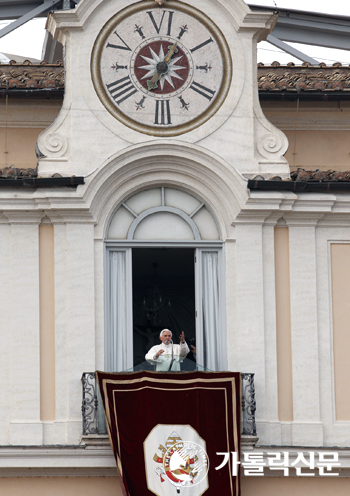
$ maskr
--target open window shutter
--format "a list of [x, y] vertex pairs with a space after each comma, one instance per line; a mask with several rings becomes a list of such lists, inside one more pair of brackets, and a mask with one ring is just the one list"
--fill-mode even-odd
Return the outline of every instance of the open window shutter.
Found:
[[106, 371], [113, 372], [125, 371], [133, 367], [133, 344], [132, 321], [132, 257], [131, 248], [116, 250], [109, 250], [108, 255], [107, 294], [107, 326], [105, 340], [105, 362]]
[[197, 363], [212, 371], [226, 370], [226, 356], [224, 327], [223, 298], [221, 258], [222, 254], [220, 250], [211, 250], [198, 248], [196, 251], [196, 309], [197, 313], [196, 338]]

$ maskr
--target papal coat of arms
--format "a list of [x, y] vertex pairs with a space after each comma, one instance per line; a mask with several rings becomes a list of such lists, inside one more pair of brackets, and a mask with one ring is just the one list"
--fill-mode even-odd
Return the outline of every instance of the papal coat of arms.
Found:
[[[207, 475], [209, 468], [209, 462], [207, 454], [205, 450], [205, 443], [191, 426], [186, 425], [182, 426], [158, 425], [150, 434], [146, 440], [144, 446], [146, 465], [146, 474], [149, 489], [159, 496], [168, 496], [172, 494], [169, 482], [173, 487], [174, 494], [180, 494], [182, 489], [189, 488], [185, 493], [194, 496], [198, 496], [204, 493], [209, 487]], [[156, 447], [152, 459], [150, 449]], [[164, 436], [166, 430], [168, 434]]]

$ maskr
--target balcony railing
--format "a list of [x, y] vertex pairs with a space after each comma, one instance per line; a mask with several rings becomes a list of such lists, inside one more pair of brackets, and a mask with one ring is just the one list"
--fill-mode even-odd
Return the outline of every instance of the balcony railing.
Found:
[[[82, 407], [83, 429], [83, 435], [100, 434], [106, 434], [106, 429], [100, 396], [94, 372], [85, 372], [82, 376]], [[250, 436], [257, 436], [255, 417], [256, 406], [254, 380], [254, 373], [241, 373], [242, 386], [241, 409], [241, 435]]]
[[255, 392], [254, 377], [255, 373], [241, 373], [241, 389], [242, 393], [241, 400], [241, 435], [255, 436], [257, 435], [255, 417], [256, 407]]

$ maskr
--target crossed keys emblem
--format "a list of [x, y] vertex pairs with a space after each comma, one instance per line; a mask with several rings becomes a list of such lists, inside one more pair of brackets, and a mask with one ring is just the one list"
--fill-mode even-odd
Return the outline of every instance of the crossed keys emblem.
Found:
[[169, 437], [166, 443], [167, 448], [160, 444], [158, 448], [162, 454], [160, 456], [156, 453], [153, 458], [155, 462], [162, 465], [155, 468], [155, 473], [159, 476], [161, 484], [167, 479], [172, 484], [177, 487], [179, 493], [179, 488], [189, 484], [193, 484], [195, 478], [201, 470], [201, 465], [199, 462], [197, 455], [193, 454], [193, 449], [188, 447], [174, 431]]

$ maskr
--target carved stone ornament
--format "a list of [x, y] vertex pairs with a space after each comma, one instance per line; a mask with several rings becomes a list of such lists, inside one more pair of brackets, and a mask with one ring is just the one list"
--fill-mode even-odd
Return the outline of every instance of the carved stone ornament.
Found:
[[155, 0], [157, 4], [158, 3], [160, 6], [166, 3], [166, 0]]
[[[64, 155], [67, 150], [68, 146], [68, 142], [66, 137], [62, 134], [55, 132], [57, 133], [51, 133], [46, 136], [44, 140], [44, 147], [47, 149], [41, 152], [48, 156], [50, 153], [54, 156], [60, 156]], [[47, 154], [46, 150], [49, 152]]]

